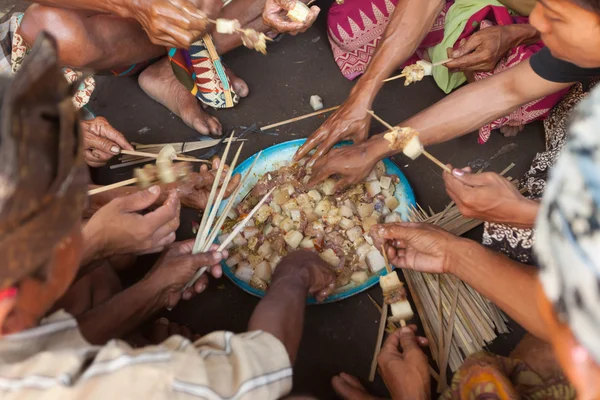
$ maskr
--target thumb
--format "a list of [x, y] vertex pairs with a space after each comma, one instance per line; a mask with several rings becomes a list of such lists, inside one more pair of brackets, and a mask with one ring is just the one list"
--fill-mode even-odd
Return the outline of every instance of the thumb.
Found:
[[473, 187], [480, 186], [481, 184], [480, 180], [483, 174], [474, 174], [465, 169], [461, 169], [453, 168], [452, 171], [452, 176], [464, 184]]
[[126, 212], [131, 212], [140, 211], [146, 209], [155, 203], [158, 199], [160, 195], [161, 191], [160, 186], [155, 185], [145, 190], [141, 190], [137, 192], [121, 198], [120, 199], [123, 205], [122, 210]]
[[121, 149], [116, 143], [104, 137], [93, 135], [87, 135], [86, 139], [85, 147], [88, 149], [93, 148], [104, 152], [110, 154], [119, 154]]
[[476, 37], [475, 38], [471, 37], [465, 41], [463, 40], [460, 44], [458, 48], [452, 52], [451, 57], [454, 58], [458, 58], [468, 54], [474, 51], [480, 44], [480, 40]]
[[402, 348], [403, 353], [407, 353], [416, 350], [421, 351], [414, 331], [409, 327], [401, 327], [399, 337], [400, 344]]

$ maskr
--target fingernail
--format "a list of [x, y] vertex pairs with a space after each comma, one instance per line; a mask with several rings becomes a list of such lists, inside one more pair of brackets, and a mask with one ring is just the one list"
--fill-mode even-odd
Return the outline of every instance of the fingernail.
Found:
[[189, 300], [191, 297], [191, 293], [187, 292], [185, 292], [182, 297], [183, 297], [184, 300]]
[[167, 318], [163, 317], [162, 317], [155, 321], [156, 324], [167, 325], [169, 324], [169, 320]]
[[464, 176], [464, 174], [465, 172], [459, 169], [453, 169], [452, 171], [453, 175], [460, 177]]
[[205, 284], [201, 284], [198, 288], [198, 292], [203, 292], [205, 290], [206, 286]]
[[410, 327], [406, 326], [407, 327], [402, 327], [401, 329], [401, 333], [413, 333], [413, 331]]
[[148, 190], [149, 192], [149, 193], [153, 194], [157, 194], [159, 191], [160, 190], [158, 186], [156, 185], [151, 186]]
[[119, 154], [120, 153], [120, 149], [119, 147], [115, 145], [110, 148], [111, 152], [115, 154]]
[[219, 261], [223, 259], [223, 254], [220, 252], [214, 252], [214, 256], [216, 261]]

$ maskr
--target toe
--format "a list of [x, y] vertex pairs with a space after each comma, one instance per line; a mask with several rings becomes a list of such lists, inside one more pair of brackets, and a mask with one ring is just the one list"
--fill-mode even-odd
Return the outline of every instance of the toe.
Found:
[[204, 135], [209, 135], [210, 131], [208, 126], [203, 118], [197, 118], [193, 119], [192, 127], [201, 134]]
[[209, 130], [212, 135], [222, 135], [222, 126], [218, 119], [214, 117], [211, 116], [207, 118], [207, 123]]
[[242, 98], [244, 98], [248, 96], [249, 92], [249, 88], [245, 81], [239, 78], [237, 78], [231, 81], [236, 94]]

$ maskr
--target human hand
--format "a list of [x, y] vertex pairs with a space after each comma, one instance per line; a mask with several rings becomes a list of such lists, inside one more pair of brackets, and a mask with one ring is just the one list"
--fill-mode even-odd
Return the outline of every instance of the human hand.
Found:
[[144, 278], [152, 284], [158, 294], [158, 302], [164, 307], [173, 308], [182, 298], [186, 300], [191, 299], [194, 295], [202, 292], [208, 286], [208, 278], [206, 273], [197, 280], [193, 286], [182, 292], [182, 290], [200, 268], [206, 267], [213, 277], [220, 278], [222, 274], [220, 262], [228, 257], [228, 252], [225, 250], [221, 252], [216, 251], [218, 246], [212, 245], [209, 251], [205, 253], [191, 254], [195, 240], [191, 239], [186, 241], [174, 243], [165, 251], [157, 262]]
[[97, 117], [91, 120], [83, 120], [79, 122], [83, 133], [84, 151], [84, 158], [87, 164], [92, 167], [101, 167], [110, 159], [115, 155], [119, 154], [121, 149], [134, 150], [122, 134], [112, 127], [106, 119], [102, 117]]
[[311, 187], [323, 181], [332, 175], [338, 175], [342, 177], [335, 185], [334, 190], [337, 191], [342, 189], [347, 186], [358, 183], [365, 179], [373, 169], [379, 158], [370, 151], [370, 145], [368, 141], [365, 143], [352, 145], [331, 150], [330, 152], [319, 157], [312, 167], [311, 176], [307, 186]]
[[463, 71], [469, 71], [473, 72], [480, 71], [490, 71], [494, 69], [497, 64], [511, 48], [516, 45], [512, 27], [499, 25], [485, 28], [476, 32], [467, 39], [463, 39], [457, 49], [448, 49], [448, 56], [454, 59], [444, 65], [448, 68]]
[[329, 294], [333, 291], [335, 283], [335, 276], [330, 266], [317, 255], [316, 253], [304, 250], [297, 250], [285, 256], [278, 265], [272, 278], [272, 285], [289, 276], [294, 276], [300, 278], [307, 289], [309, 294], [314, 296], [318, 302], [325, 300]]
[[444, 172], [443, 176], [447, 193], [457, 205], [460, 211], [465, 217], [474, 218], [491, 222], [504, 223], [523, 228], [531, 228], [535, 221], [539, 204], [522, 196], [512, 183], [498, 174], [491, 172], [476, 174], [471, 173], [470, 168], [461, 169], [452, 169], [452, 174]]
[[295, 155], [293, 160], [297, 161], [304, 157], [314, 149], [317, 149], [311, 158], [311, 162], [317, 160], [323, 157], [335, 144], [344, 140], [352, 140], [355, 144], [364, 142], [368, 137], [368, 133], [371, 120], [371, 116], [366, 112], [370, 105], [366, 102], [360, 94], [360, 90], [354, 89], [344, 104], [321, 125], [306, 141], [299, 149]]
[[134, 253], [139, 254], [158, 252], [175, 240], [175, 232], [179, 225], [180, 202], [176, 192], [171, 192], [160, 207], [143, 215], [139, 213], [156, 203], [161, 191], [157, 185], [150, 188], [122, 197], [115, 198], [97, 211], [88, 222], [84, 230], [89, 239], [99, 241], [100, 245], [99, 256], [106, 257], [114, 255]]
[[[207, 165], [201, 165], [199, 173], [191, 173], [185, 179], [163, 186], [163, 190], [166, 194], [168, 190], [176, 191], [183, 206], [199, 210], [204, 210], [206, 206], [211, 189], [218, 169], [221, 161], [217, 156], [212, 161], [211, 169], [209, 170]], [[231, 177], [223, 198], [228, 198], [240, 183], [241, 176], [237, 174]], [[229, 167], [226, 164], [220, 180], [222, 185], [225, 178], [226, 173]], [[221, 186], [217, 189], [220, 190]]]
[[408, 399], [412, 400], [425, 399], [430, 399], [430, 377], [427, 357], [421, 348], [427, 346], [428, 342], [426, 338], [415, 336], [416, 326], [411, 325], [397, 330], [388, 336], [382, 347], [378, 357], [378, 364], [381, 375], [393, 399]]
[[292, 35], [306, 31], [315, 21], [320, 11], [320, 7], [314, 6], [310, 7], [310, 12], [305, 22], [295, 22], [289, 19], [286, 15], [288, 11], [294, 8], [297, 0], [266, 0], [266, 1], [263, 13], [263, 20], [264, 24], [269, 26], [278, 32], [283, 33], [288, 33]]
[[151, 42], [158, 46], [186, 49], [206, 32], [209, 25], [207, 18], [215, 18], [223, 6], [222, 0], [147, 0], [145, 1], [133, 1], [128, 3], [128, 8], [125, 16], [137, 20], [146, 32]]
[[373, 225], [370, 230], [370, 235], [374, 242], [375, 247], [380, 249], [385, 243], [389, 261], [397, 267], [410, 269], [422, 272], [433, 273], [448, 273], [453, 263], [453, 252], [458, 248], [457, 241], [464, 240], [436, 226], [426, 223], [390, 223]]

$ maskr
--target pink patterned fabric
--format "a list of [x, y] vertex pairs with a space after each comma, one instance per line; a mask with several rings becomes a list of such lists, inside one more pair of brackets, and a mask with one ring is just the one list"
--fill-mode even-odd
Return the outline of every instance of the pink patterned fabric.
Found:
[[[550, 110], [562, 99], [569, 89], [568, 88], [543, 98], [535, 100], [520, 107], [507, 116], [498, 119], [480, 128], [478, 141], [481, 145], [488, 140], [492, 130], [507, 126], [522, 126], [534, 121], [546, 118]], [[472, 16], [467, 23], [463, 32], [457, 41], [455, 47], [457, 47], [461, 40], [468, 37], [478, 30], [497, 25], [509, 25], [515, 23], [528, 23], [528, 17], [512, 17], [505, 7], [487, 6]], [[522, 45], [512, 49], [504, 58], [500, 60], [494, 69], [488, 72], [477, 72], [473, 74], [476, 81], [484, 79], [501, 72], [526, 60], [545, 46], [541, 40], [531, 45]]]
[[[395, 8], [398, 0], [345, 0], [343, 4], [339, 5], [335, 3], [331, 6], [328, 16], [328, 36], [333, 52], [334, 58], [342, 73], [347, 79], [352, 80], [363, 74], [374, 53], [377, 46]], [[416, 54], [407, 61], [407, 65], [413, 63], [422, 58], [424, 50], [441, 42], [444, 34], [445, 15], [454, 1], [448, 1], [438, 16], [432, 28], [419, 47]]]

